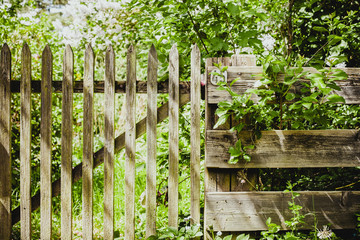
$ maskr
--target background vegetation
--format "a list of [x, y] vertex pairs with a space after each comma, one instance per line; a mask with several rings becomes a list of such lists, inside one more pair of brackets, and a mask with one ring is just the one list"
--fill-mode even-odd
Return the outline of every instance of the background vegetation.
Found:
[[[0, 44], [6, 43], [10, 46], [13, 60], [12, 79], [19, 79], [21, 48], [24, 42], [28, 43], [32, 52], [33, 80], [40, 80], [40, 70], [41, 52], [46, 44], [50, 45], [54, 58], [54, 80], [62, 80], [62, 56], [65, 44], [71, 44], [75, 58], [75, 80], [81, 80], [83, 73], [83, 59], [85, 46], [91, 42], [96, 54], [96, 79], [101, 80], [104, 75], [104, 54], [107, 45], [111, 43], [116, 51], [117, 80], [125, 80], [125, 55], [128, 44], [132, 43], [136, 45], [138, 62], [138, 79], [146, 80], [145, 72], [148, 49], [154, 43], [158, 53], [160, 66], [159, 81], [167, 80], [168, 55], [172, 44], [177, 43], [180, 55], [180, 76], [182, 81], [190, 81], [189, 69], [191, 45], [195, 43], [200, 47], [203, 59], [210, 57], [230, 56], [235, 53], [248, 53], [257, 55], [258, 64], [275, 71], [281, 64], [285, 66], [296, 66], [300, 64], [319, 68], [338, 61], [343, 63], [339, 67], [360, 67], [360, 17], [359, 13], [360, 5], [359, 0], [281, 0], [277, 1], [265, 0], [181, 0], [82, 1], [78, 0], [67, 1], [15, 0], [6, 1], [2, 0], [0, 4]], [[359, 168], [341, 169], [331, 169], [269, 171], [265, 170], [260, 174], [259, 189], [268, 190], [284, 190], [289, 179], [296, 184], [293, 190], [342, 189], [360, 189]], [[184, 220], [189, 214], [189, 157], [190, 153], [189, 140], [189, 107], [185, 105], [180, 114], [180, 165], [180, 195], [180, 226], [188, 225], [188, 221]], [[158, 180], [158, 229], [167, 227], [167, 181], [168, 135], [166, 121], [158, 126]], [[145, 181], [146, 135], [137, 141], [136, 214], [137, 238], [144, 238], [145, 210], [142, 197], [145, 190]], [[12, 154], [13, 166], [13, 209], [19, 206], [19, 94], [12, 94], [13, 149]], [[39, 190], [39, 128], [40, 104], [38, 95], [34, 95], [32, 117], [32, 195]], [[116, 211], [115, 220], [117, 235], [120, 239], [123, 235], [124, 195], [124, 157], [121, 151], [116, 158], [116, 176], [115, 203]], [[53, 98], [53, 180], [58, 179], [60, 175], [60, 146], [61, 94], [56, 94]], [[94, 171], [94, 215], [95, 237], [102, 239], [103, 185], [103, 171], [101, 166]], [[332, 119], [325, 128], [359, 128], [359, 108], [354, 107], [331, 109]], [[82, 94], [74, 94], [74, 165], [80, 163], [82, 158]], [[102, 94], [96, 94], [95, 119], [95, 151], [102, 147], [103, 127]], [[74, 238], [81, 238], [81, 182], [74, 184]], [[119, 93], [116, 97], [116, 134], [122, 133], [124, 122], [124, 96]], [[57, 197], [54, 201], [54, 238], [60, 238], [60, 201]], [[142, 118], [146, 112], [146, 99], [142, 96], [137, 96], [137, 119]], [[34, 239], [39, 236], [39, 210], [33, 214]], [[13, 227], [13, 239], [19, 239], [19, 223]], [[168, 100], [166, 95], [159, 95], [158, 99], [159, 105]], [[268, 115], [270, 121], [277, 117]], [[312, 128], [309, 124], [303, 128]]]

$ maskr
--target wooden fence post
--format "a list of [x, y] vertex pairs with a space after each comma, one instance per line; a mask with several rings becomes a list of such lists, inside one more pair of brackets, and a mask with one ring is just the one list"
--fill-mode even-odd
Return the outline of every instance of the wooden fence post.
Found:
[[64, 52], [63, 63], [62, 102], [62, 124], [61, 129], [62, 133], [61, 138], [61, 205], [61, 239], [72, 239], [72, 153], [73, 115], [73, 84], [74, 66], [73, 53], [70, 45], [67, 45]]
[[157, 137], [157, 116], [156, 112], [157, 106], [157, 70], [158, 64], [157, 53], [154, 45], [152, 45], [148, 55], [147, 84], [147, 97], [148, 95], [147, 104], [147, 121], [146, 125], [147, 131], [147, 151], [146, 174], [147, 178], [146, 187], [146, 238], [156, 234], [156, 166], [156, 155], [157, 143], [156, 145]]
[[11, 120], [10, 116], [11, 112], [10, 108], [11, 98], [10, 82], [11, 80], [11, 52], [6, 42], [1, 49], [0, 70], [0, 107], [1, 111], [0, 118], [0, 239], [10, 239], [12, 226], [11, 221]]
[[201, 108], [200, 110], [201, 98], [201, 60], [200, 51], [196, 43], [193, 47], [191, 54], [191, 159], [190, 163], [191, 173], [191, 222], [194, 224], [200, 224], [200, 156], [200, 116]]
[[40, 177], [41, 199], [41, 239], [51, 239], [52, 219], [52, 200], [51, 161], [52, 145], [51, 141], [52, 107], [52, 77], [53, 79], [52, 70], [53, 72], [52, 63], [52, 55], [50, 47], [47, 44], [42, 54], [42, 58], [41, 101], [41, 114], [40, 133], [41, 137], [40, 150]]
[[114, 139], [115, 135], [114, 128], [115, 95], [115, 56], [113, 48], [110, 44], [106, 50], [105, 63], [105, 87], [104, 91], [105, 97], [105, 111], [104, 140], [104, 239], [114, 239], [114, 169], [115, 143]]
[[90, 44], [89, 44], [85, 52], [84, 81], [84, 95], [83, 99], [84, 103], [83, 130], [83, 163], [82, 167], [83, 173], [82, 191], [83, 223], [83, 238], [87, 240], [93, 240], [93, 164], [93, 125], [94, 83], [94, 53], [92, 48]]
[[136, 101], [136, 54], [134, 46], [130, 45], [128, 49], [127, 56], [127, 70], [126, 93], [126, 112], [125, 137], [125, 158], [126, 162], [125, 169], [125, 226], [125, 240], [131, 240], [135, 239], [135, 162], [136, 146], [135, 142], [136, 138], [136, 111], [135, 107]]
[[176, 45], [173, 45], [170, 51], [169, 62], [169, 129], [169, 162], [168, 205], [168, 225], [177, 229], [178, 225], [178, 175], [179, 149], [179, 56], [178, 51]]
[[20, 88], [21, 96], [20, 135], [20, 159], [21, 163], [20, 170], [20, 195], [21, 217], [21, 239], [31, 239], [31, 53], [29, 48], [27, 44], [25, 43], [22, 49], [21, 72], [21, 90]]

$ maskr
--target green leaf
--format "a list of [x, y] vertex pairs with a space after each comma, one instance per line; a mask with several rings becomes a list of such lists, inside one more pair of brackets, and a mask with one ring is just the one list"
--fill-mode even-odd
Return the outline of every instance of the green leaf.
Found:
[[225, 114], [221, 116], [220, 116], [217, 122], [214, 127], [214, 129], [215, 129], [221, 125], [223, 125], [227, 120], [229, 116], [229, 114]]
[[249, 240], [250, 238], [250, 236], [248, 235], [242, 234], [238, 236], [237, 236], [236, 240]]
[[325, 28], [320, 26], [315, 26], [314, 25], [313, 30], [320, 32], [327, 32], [329, 31]]
[[232, 239], [232, 235], [229, 235], [225, 237], [224, 236], [223, 240], [231, 240]]
[[302, 106], [306, 107], [304, 108], [310, 109], [312, 105], [312, 103], [302, 103]]
[[336, 94], [333, 94], [327, 97], [328, 101], [327, 103], [345, 103], [345, 99], [343, 97]]
[[285, 100], [292, 101], [294, 98], [295, 100], [295, 94], [293, 93], [287, 93], [285, 97], [287, 99]]

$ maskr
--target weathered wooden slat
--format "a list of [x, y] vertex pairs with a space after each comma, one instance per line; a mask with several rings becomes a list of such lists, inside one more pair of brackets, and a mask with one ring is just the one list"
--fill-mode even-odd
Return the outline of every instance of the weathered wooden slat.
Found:
[[[147, 81], [136, 81], [136, 92], [139, 94], [147, 94]], [[115, 93], [126, 93], [126, 81], [115, 81]], [[74, 93], [83, 93], [85, 78], [84, 80], [74, 81], [74, 85], [73, 90]], [[37, 80], [31, 80], [31, 88], [33, 93], [41, 93], [41, 81]], [[186, 94], [190, 93], [190, 88], [191, 82], [180, 82], [180, 94]], [[104, 81], [94, 81], [94, 93], [104, 93]], [[158, 88], [157, 92], [160, 94], [164, 93], [168, 93], [168, 80], [163, 82], [158, 82]], [[58, 80], [52, 82], [53, 90], [54, 93], [62, 93], [62, 81]], [[20, 93], [20, 81], [16, 80], [11, 80], [11, 92], [16, 93]]]
[[85, 51], [84, 78], [84, 95], [83, 99], [84, 103], [83, 130], [83, 162], [82, 169], [83, 173], [82, 192], [83, 222], [83, 239], [89, 240], [93, 240], [93, 164], [93, 123], [94, 89], [93, 83], [94, 79], [94, 53], [90, 44]]
[[[157, 114], [157, 124], [167, 119], [169, 112], [169, 106], [168, 101], [160, 107], [158, 107]], [[104, 147], [97, 151], [93, 154], [94, 168], [98, 167], [103, 163], [104, 159]], [[145, 117], [136, 124], [136, 138], [141, 137], [146, 131], [146, 125], [147, 117]], [[115, 152], [117, 153], [122, 150], [125, 146], [125, 134], [124, 132], [115, 138]], [[81, 163], [73, 168], [72, 176], [73, 174], [73, 182], [79, 181], [82, 177], [82, 169], [83, 163]], [[40, 207], [40, 190], [31, 198], [32, 212]], [[60, 185], [61, 177], [53, 182], [52, 187], [52, 196], [55, 197], [60, 194]], [[16, 224], [20, 219], [20, 207], [18, 207], [11, 212], [12, 218], [12, 225]], [[190, 101], [190, 94], [181, 94], [180, 97], [180, 108], [186, 104]]]
[[[205, 203], [207, 207], [207, 213], [205, 216], [207, 225], [204, 227], [213, 226], [214, 231], [248, 231], [267, 230], [266, 221], [270, 216], [273, 222], [279, 224], [283, 230], [289, 229], [285, 224], [285, 220], [290, 220], [293, 215], [289, 209], [288, 201], [291, 201], [291, 194], [280, 192], [227, 192], [225, 193], [206, 193]], [[308, 229], [312, 230], [314, 227], [314, 214], [315, 214], [318, 226], [326, 225], [330, 224], [330, 229], [354, 229], [356, 226], [356, 219], [355, 214], [360, 211], [360, 191], [348, 192], [315, 192], [307, 191], [305, 192], [299, 192], [300, 196], [295, 199], [295, 203], [303, 207], [301, 214], [306, 216], [305, 221], [305, 225], [299, 227], [299, 229]]]
[[251, 161], [247, 163], [241, 162], [234, 165], [226, 163], [230, 157], [228, 150], [230, 146], [233, 146], [238, 139], [235, 132], [218, 130], [208, 130], [206, 135], [207, 144], [206, 149], [207, 153], [206, 166], [212, 168], [291, 168], [340, 167], [353, 167], [360, 166], [360, 153], [359, 130], [289, 130], [283, 131], [279, 130], [262, 132], [262, 137], [254, 142], [253, 137], [251, 132], [241, 131], [241, 138], [244, 146], [254, 144], [256, 148], [248, 151], [251, 157]]
[[168, 225], [177, 229], [178, 225], [178, 180], [179, 168], [178, 164], [179, 158], [179, 56], [178, 51], [176, 45], [173, 45], [170, 51], [169, 60], [169, 173], [168, 184], [169, 188], [168, 193]]
[[73, 89], [74, 64], [73, 53], [70, 45], [67, 45], [64, 52], [63, 61], [63, 71], [62, 114], [62, 124], [61, 129], [62, 133], [61, 138], [61, 180], [62, 178], [61, 187], [61, 239], [65, 239], [72, 240], [72, 142], [73, 126], [72, 122], [73, 118], [73, 94], [72, 87]]
[[125, 204], [125, 240], [131, 240], [135, 239], [135, 162], [136, 146], [135, 142], [136, 138], [136, 118], [135, 120], [136, 114], [136, 94], [135, 90], [136, 84], [136, 54], [135, 49], [133, 45], [128, 48], [127, 57], [127, 82], [126, 89], [127, 87], [126, 98], [126, 111], [125, 136]]
[[11, 117], [11, 111], [10, 107], [11, 99], [10, 87], [11, 77], [11, 52], [6, 42], [1, 49], [0, 62], [0, 107], [1, 111], [0, 118], [0, 184], [0, 239], [10, 239], [11, 233]]
[[114, 142], [115, 134], [115, 122], [114, 120], [115, 104], [115, 55], [112, 45], [109, 45], [106, 51], [105, 62], [105, 87], [104, 91], [105, 95], [104, 114], [105, 119], [104, 130], [104, 239], [114, 239], [114, 174], [115, 146]]
[[[262, 67], [250, 66], [232, 66], [227, 69], [227, 80], [230, 84], [234, 79], [238, 78], [240, 79], [231, 86], [234, 92], [240, 93], [244, 93], [248, 89], [254, 88], [254, 83], [258, 80], [262, 78], [258, 75], [262, 73]], [[336, 81], [337, 85], [341, 88], [341, 91], [336, 91], [334, 92], [341, 96], [346, 100], [346, 104], [360, 104], [360, 72], [358, 68], [342, 68], [343, 71], [348, 74], [348, 79], [341, 81]], [[207, 78], [208, 96], [208, 104], [216, 104], [221, 101], [230, 101], [231, 97], [226, 90], [217, 90], [218, 86], [214, 85], [210, 82], [210, 74]], [[317, 70], [313, 68], [304, 68], [304, 71], [311, 73], [317, 72]], [[218, 68], [215, 67], [209, 67], [209, 72]], [[257, 100], [257, 96], [252, 96], [252, 98], [255, 102]], [[279, 78], [281, 81], [284, 77], [284, 75], [280, 75]]]
[[51, 160], [52, 140], [51, 142], [52, 120], [51, 112], [52, 104], [52, 88], [51, 84], [53, 75], [52, 74], [53, 69], [52, 66], [52, 55], [50, 47], [47, 44], [42, 54], [42, 63], [41, 102], [41, 114], [40, 133], [41, 137], [40, 148], [40, 178], [41, 200], [41, 211], [40, 209], [41, 218], [40, 222], [41, 228], [41, 239], [51, 239], [52, 217], [52, 202], [51, 189], [52, 185], [51, 176], [52, 173], [51, 168]]
[[201, 58], [200, 51], [196, 43], [193, 47], [191, 54], [191, 155], [190, 159], [191, 179], [191, 211], [190, 213], [192, 218], [191, 220], [192, 224], [200, 224], [200, 158], [200, 123], [201, 101]]
[[20, 174], [20, 195], [21, 217], [21, 239], [31, 240], [31, 85], [31, 53], [29, 48], [27, 44], [25, 43], [22, 49], [21, 72], [21, 89], [20, 100], [21, 104], [20, 127]]
[[156, 235], [156, 199], [157, 195], [156, 188], [156, 156], [157, 146], [156, 142], [157, 132], [157, 116], [156, 112], [157, 106], [157, 72], [158, 64], [157, 53], [154, 45], [152, 45], [148, 55], [148, 63], [147, 76], [148, 86], [147, 93], [148, 91], [147, 104], [147, 153], [146, 172], [147, 176], [146, 189], [146, 237], [148, 238], [152, 235]]

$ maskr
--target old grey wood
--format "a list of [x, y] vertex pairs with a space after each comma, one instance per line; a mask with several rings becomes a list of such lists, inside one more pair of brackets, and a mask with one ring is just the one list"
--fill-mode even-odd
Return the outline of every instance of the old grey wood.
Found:
[[131, 240], [135, 239], [135, 162], [136, 146], [135, 142], [136, 138], [136, 71], [136, 54], [134, 46], [130, 45], [128, 49], [127, 56], [127, 64], [126, 107], [125, 139], [125, 209], [125, 240]]
[[21, 239], [27, 240], [31, 239], [31, 167], [31, 53], [29, 48], [27, 44], [25, 43], [22, 49], [21, 68], [21, 87], [20, 100], [21, 104], [20, 121], [20, 181], [20, 195], [21, 217]]
[[[291, 201], [291, 194], [280, 192], [234, 192], [218, 193], [212, 192], [206, 193], [205, 202], [207, 209], [207, 214], [205, 215], [207, 226], [213, 226], [214, 231], [248, 231], [267, 230], [266, 221], [270, 216], [273, 222], [280, 225], [283, 230], [289, 230], [284, 221], [290, 219], [293, 215], [289, 209], [288, 201]], [[360, 210], [360, 191], [348, 192], [342, 192], [338, 191], [330, 192], [320, 192], [305, 191], [299, 192], [300, 196], [295, 199], [295, 203], [302, 206], [301, 214], [306, 215], [305, 224], [298, 227], [301, 229], [308, 229], [313, 230], [315, 217], [316, 215], [317, 226], [331, 225], [331, 229], [354, 229], [356, 222], [354, 219], [355, 213]]]
[[105, 87], [104, 91], [105, 95], [104, 114], [105, 119], [104, 130], [104, 239], [114, 239], [114, 171], [115, 149], [114, 139], [115, 137], [114, 117], [115, 107], [115, 54], [112, 46], [110, 44], [106, 50], [105, 61]]
[[72, 240], [72, 144], [73, 126], [72, 122], [73, 118], [73, 89], [74, 67], [74, 59], [72, 50], [70, 45], [66, 45], [63, 58], [63, 67], [62, 110], [62, 121], [61, 130], [62, 134], [61, 141], [61, 212], [61, 239]]
[[196, 43], [193, 47], [191, 54], [191, 154], [190, 158], [191, 180], [191, 209], [190, 214], [192, 218], [191, 220], [192, 224], [200, 224], [200, 158], [200, 145], [201, 147], [200, 138], [200, 124], [201, 102], [201, 58], [200, 51]]
[[83, 130], [83, 162], [82, 169], [83, 175], [82, 188], [83, 188], [82, 192], [83, 224], [83, 239], [89, 240], [93, 239], [93, 168], [94, 164], [93, 157], [93, 126], [94, 118], [93, 114], [94, 104], [94, 87], [93, 83], [94, 79], [94, 53], [92, 48], [90, 44], [86, 48], [85, 54], [84, 73], [84, 95], [83, 99], [84, 103]]
[[41, 208], [40, 212], [41, 216], [40, 223], [40, 235], [41, 239], [51, 239], [52, 219], [52, 177], [51, 165], [52, 156], [51, 158], [52, 142], [51, 140], [52, 122], [51, 110], [52, 106], [52, 77], [53, 79], [52, 55], [50, 47], [47, 44], [42, 54], [42, 70], [41, 77], [42, 75], [41, 92], [41, 112], [40, 135], [41, 136], [40, 143], [40, 178], [41, 200]]
[[178, 225], [178, 186], [179, 168], [178, 164], [179, 158], [179, 56], [178, 51], [176, 45], [173, 45], [170, 51], [169, 60], [169, 159], [168, 198], [168, 225], [177, 229]]
[[147, 91], [148, 95], [147, 100], [147, 121], [146, 125], [147, 139], [147, 150], [146, 173], [147, 178], [146, 185], [146, 237], [150, 237], [152, 235], [156, 235], [156, 199], [157, 195], [156, 186], [156, 158], [157, 146], [156, 142], [157, 136], [157, 115], [156, 111], [157, 107], [157, 72], [158, 64], [157, 53], [154, 45], [152, 45], [148, 55], [147, 82]]
[[[257, 80], [261, 79], [260, 75], [263, 71], [262, 67], [252, 66], [232, 66], [227, 69], [228, 83], [231, 83], [234, 79], [238, 78], [238, 81], [232, 85], [232, 91], [242, 94], [248, 89], [254, 88], [254, 85]], [[360, 104], [360, 75], [359, 71], [355, 68], [344, 68], [343, 71], [349, 75], [347, 80], [336, 81], [337, 85], [341, 88], [341, 91], [336, 91], [334, 92], [341, 96], [345, 98], [346, 104]], [[221, 101], [231, 101], [231, 97], [227, 91], [221, 90], [217, 90], [218, 86], [211, 84], [209, 75], [207, 79], [208, 97], [208, 104], [216, 104]], [[313, 68], [304, 68], [304, 71], [310, 73], [315, 73], [318, 71]], [[211, 71], [217, 69], [217, 68], [213, 66], [208, 68], [210, 72]], [[258, 99], [255, 95], [251, 97], [255, 102]], [[284, 79], [284, 75], [279, 75], [279, 79], [282, 80]], [[297, 91], [295, 87], [290, 91]], [[306, 81], [305, 79], [302, 81]]]
[[241, 139], [245, 145], [255, 144], [255, 149], [247, 151], [251, 157], [251, 161], [247, 163], [241, 162], [234, 165], [226, 163], [230, 157], [228, 151], [229, 147], [234, 145], [238, 138], [236, 132], [215, 130], [208, 130], [206, 138], [207, 145], [206, 148], [207, 155], [206, 166], [210, 168], [294, 168], [303, 167], [301, 168], [321, 167], [355, 167], [360, 166], [360, 143], [358, 139], [359, 134], [359, 130], [285, 130], [263, 131], [261, 139], [255, 140], [251, 132], [241, 131]]
[[1, 49], [0, 62], [0, 107], [1, 111], [0, 118], [0, 179], [0, 201], [1, 205], [0, 210], [0, 239], [10, 239], [11, 233], [11, 183], [11, 117], [11, 111], [10, 107], [11, 99], [10, 85], [11, 77], [11, 52], [6, 42]]

